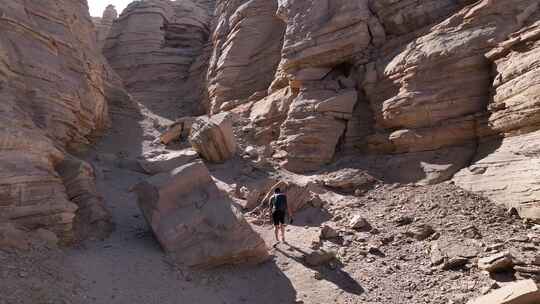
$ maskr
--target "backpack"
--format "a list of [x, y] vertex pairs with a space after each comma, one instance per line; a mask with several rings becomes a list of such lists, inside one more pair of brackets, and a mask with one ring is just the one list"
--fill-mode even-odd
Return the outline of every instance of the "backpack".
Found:
[[285, 194], [281, 193], [274, 195], [273, 204], [274, 210], [285, 211], [287, 211], [287, 199]]

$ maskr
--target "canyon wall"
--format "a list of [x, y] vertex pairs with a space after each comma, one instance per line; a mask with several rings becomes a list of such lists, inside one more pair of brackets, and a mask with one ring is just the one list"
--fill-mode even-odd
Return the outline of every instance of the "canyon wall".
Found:
[[118, 13], [113, 5], [108, 5], [102, 15], [102, 17], [92, 17], [92, 20], [95, 26], [96, 42], [97, 40], [98, 48], [101, 50], [103, 47], [107, 38], [108, 38], [114, 20], [118, 17]]
[[227, 111], [239, 113], [249, 120], [248, 130], [254, 134], [251, 144], [263, 147], [272, 155], [269, 160], [281, 168], [300, 173], [330, 170], [336, 167], [354, 167], [366, 170], [389, 182], [430, 184], [452, 179], [460, 186], [487, 196], [497, 202], [515, 207], [524, 215], [538, 218], [539, 190], [536, 186], [537, 156], [539, 80], [538, 70], [540, 11], [536, 0], [451, 0], [399, 1], [383, 0], [185, 1], [178, 3], [165, 0], [151, 0], [131, 4], [113, 25], [104, 50], [107, 59], [124, 80], [129, 91], [152, 110], [168, 117]]
[[66, 242], [74, 238], [74, 226], [88, 224], [97, 229], [86, 229], [105, 233], [110, 230], [110, 217], [93, 186], [93, 170], [89, 165], [71, 155], [84, 150], [107, 128], [109, 122], [105, 89], [114, 85], [113, 72], [107, 69], [96, 45], [94, 29], [85, 1], [17, 1], [5, 0], [0, 8], [0, 213], [0, 221], [9, 221], [28, 229], [46, 228], [58, 233]]
[[165, 0], [151, 0], [131, 3], [114, 23], [103, 49], [103, 53], [112, 67], [122, 79], [126, 88], [134, 98], [149, 110], [159, 116], [175, 119], [180, 115], [201, 112], [201, 107], [198, 103], [203, 89], [202, 75], [206, 70], [207, 63], [201, 62], [200, 57], [204, 58], [207, 43], [210, 34], [211, 8], [208, 4], [194, 1], [185, 1], [173, 2]]

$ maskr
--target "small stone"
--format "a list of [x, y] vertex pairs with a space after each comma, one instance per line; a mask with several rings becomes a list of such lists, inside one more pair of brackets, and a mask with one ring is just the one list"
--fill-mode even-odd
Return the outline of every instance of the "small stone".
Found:
[[435, 230], [429, 225], [421, 225], [414, 227], [405, 232], [405, 235], [414, 238], [419, 241], [422, 241], [428, 238], [433, 234], [435, 233]]
[[394, 220], [394, 223], [398, 226], [402, 226], [410, 224], [414, 222], [414, 218], [409, 216], [400, 216]]
[[514, 265], [513, 256], [508, 252], [502, 252], [497, 254], [487, 257], [479, 259], [478, 264], [479, 269], [487, 271], [491, 273], [511, 270]]
[[349, 223], [349, 228], [357, 230], [362, 230], [369, 231], [371, 228], [371, 226], [367, 220], [360, 215], [355, 215], [351, 220]]
[[462, 257], [456, 256], [458, 257], [453, 257], [444, 262], [443, 267], [442, 265], [443, 270], [447, 270], [456, 269], [460, 268], [464, 266], [468, 263], [469, 259]]
[[319, 249], [314, 251], [313, 251], [304, 255], [304, 260], [308, 265], [313, 266], [319, 266], [329, 262], [334, 259], [335, 259], [337, 253], [331, 250]]
[[328, 225], [323, 225], [323, 227], [321, 229], [320, 238], [323, 239], [332, 239], [338, 237], [339, 235], [338, 231], [334, 228]]

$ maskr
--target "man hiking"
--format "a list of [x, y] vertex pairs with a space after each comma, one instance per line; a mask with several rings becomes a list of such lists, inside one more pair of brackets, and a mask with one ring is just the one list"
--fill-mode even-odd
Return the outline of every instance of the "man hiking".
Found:
[[281, 229], [282, 241], [286, 244], [285, 235], [285, 218], [288, 213], [291, 224], [293, 220], [292, 217], [292, 213], [287, 203], [287, 198], [285, 194], [281, 192], [281, 188], [276, 188], [273, 195], [271, 196], [269, 210], [271, 214], [275, 230], [275, 234], [276, 242], [279, 243], [279, 232]]

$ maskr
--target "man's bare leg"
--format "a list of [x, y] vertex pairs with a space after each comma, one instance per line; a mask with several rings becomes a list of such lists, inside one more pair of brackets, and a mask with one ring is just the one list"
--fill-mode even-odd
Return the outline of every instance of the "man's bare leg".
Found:
[[274, 226], [275, 230], [274, 229], [275, 235], [276, 243], [279, 243], [279, 227], [280, 226], [276, 225]]
[[285, 234], [285, 225], [281, 224], [280, 226], [282, 237], [283, 242], [286, 243]]

